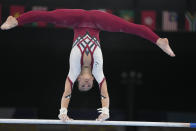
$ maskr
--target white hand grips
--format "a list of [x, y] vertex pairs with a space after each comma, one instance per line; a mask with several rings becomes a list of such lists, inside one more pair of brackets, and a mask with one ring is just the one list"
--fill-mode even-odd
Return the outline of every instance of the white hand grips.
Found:
[[68, 112], [66, 108], [61, 108], [60, 110], [60, 114], [62, 114], [67, 115], [67, 111]]
[[68, 112], [66, 108], [62, 108], [58, 111], [60, 111], [60, 114], [58, 116], [59, 119], [62, 119], [62, 115], [63, 115], [67, 116], [67, 112]]

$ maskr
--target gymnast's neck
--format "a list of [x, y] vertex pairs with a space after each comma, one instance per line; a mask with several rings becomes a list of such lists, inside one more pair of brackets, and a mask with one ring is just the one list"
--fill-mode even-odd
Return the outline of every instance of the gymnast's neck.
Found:
[[81, 71], [82, 74], [87, 74], [85, 73], [90, 74], [92, 73], [91, 68], [91, 66], [89, 65], [83, 65]]

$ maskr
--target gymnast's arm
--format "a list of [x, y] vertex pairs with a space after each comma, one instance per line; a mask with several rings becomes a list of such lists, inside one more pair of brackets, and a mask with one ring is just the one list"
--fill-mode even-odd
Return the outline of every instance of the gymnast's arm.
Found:
[[109, 118], [110, 117], [109, 114], [109, 96], [107, 88], [107, 83], [105, 79], [104, 81], [100, 88], [101, 98], [102, 108], [101, 109], [101, 113], [96, 120], [101, 121], [103, 121]]
[[67, 109], [70, 101], [72, 90], [71, 84], [69, 80], [67, 78], [65, 84], [65, 88], [61, 101], [61, 107], [59, 117], [58, 115], [59, 119], [60, 119], [64, 121], [71, 119], [67, 116]]
[[101, 99], [102, 107], [110, 108], [109, 107], [109, 96], [107, 88], [107, 83], [105, 79], [102, 85], [102, 87], [100, 87], [101, 93]]
[[14, 16], [9, 16], [6, 21], [1, 27], [2, 30], [5, 30], [10, 29], [16, 26], [34, 22], [45, 22], [59, 25], [67, 27], [73, 27], [77, 25], [82, 17], [84, 13], [84, 10], [78, 9], [56, 9], [58, 10], [48, 11], [31, 11], [24, 13], [20, 16], [17, 18], [12, 17]]
[[72, 91], [71, 87], [72, 89], [71, 84], [68, 79], [66, 79], [64, 92], [61, 100], [61, 108], [68, 108], [69, 103], [71, 96]]

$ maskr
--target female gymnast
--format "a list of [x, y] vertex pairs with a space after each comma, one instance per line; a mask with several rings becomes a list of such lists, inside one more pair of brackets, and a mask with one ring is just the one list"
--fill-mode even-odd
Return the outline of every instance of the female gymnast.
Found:
[[96, 120], [103, 121], [109, 118], [109, 97], [107, 89], [107, 85], [105, 77], [103, 71], [103, 60], [100, 42], [99, 37], [99, 32], [102, 31], [117, 32], [121, 32], [133, 34], [137, 35], [150, 41], [158, 46], [166, 53], [172, 57], [176, 56], [171, 49], [167, 38], [161, 38], [153, 32], [147, 27], [143, 25], [139, 25], [132, 23], [128, 22], [121, 18], [111, 14], [102, 11], [96, 10], [71, 9], [58, 9], [51, 11], [31, 11], [27, 12], [16, 18], [9, 16], [6, 21], [1, 27], [2, 30], [7, 30], [20, 25], [27, 24], [25, 23], [39, 22], [39, 21], [51, 23], [66, 27], [71, 27], [74, 31], [74, 37], [73, 44], [70, 56], [70, 67], [69, 72], [67, 78], [65, 82], [65, 87], [63, 95], [61, 101], [61, 107], [60, 112], [58, 116], [62, 121], [73, 120], [67, 116], [67, 110], [71, 96], [72, 88], [75, 81], [78, 80], [78, 87], [80, 91], [87, 91], [91, 89], [93, 84], [94, 77], [99, 84], [101, 98], [102, 108], [98, 109], [101, 114], [100, 114]]

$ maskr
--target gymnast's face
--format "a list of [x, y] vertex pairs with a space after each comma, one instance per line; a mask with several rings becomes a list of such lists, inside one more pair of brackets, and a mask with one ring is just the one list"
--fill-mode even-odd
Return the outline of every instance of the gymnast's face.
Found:
[[92, 74], [84, 73], [86, 74], [80, 74], [80, 76], [78, 78], [78, 87], [80, 91], [88, 91], [92, 88], [93, 84], [93, 82], [94, 78], [93, 78]]

